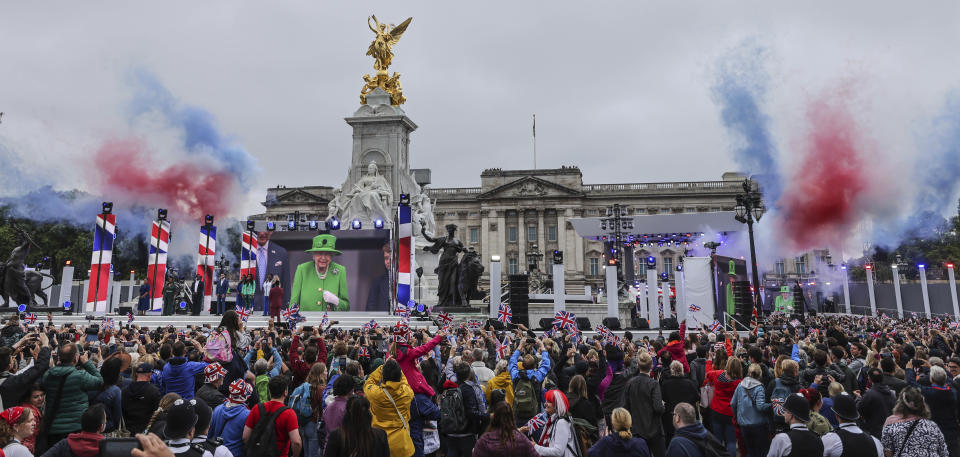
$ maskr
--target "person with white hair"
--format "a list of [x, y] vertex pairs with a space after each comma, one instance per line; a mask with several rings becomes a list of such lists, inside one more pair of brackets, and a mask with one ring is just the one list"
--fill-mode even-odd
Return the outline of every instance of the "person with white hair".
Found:
[[[958, 425], [957, 402], [957, 394], [948, 381], [948, 375], [941, 365], [931, 365], [926, 361], [919, 359], [908, 361], [905, 372], [907, 383], [912, 386], [919, 387], [923, 397], [930, 410], [930, 419], [936, 423], [942, 433], [950, 455], [960, 455], [960, 425]], [[917, 381], [916, 370], [928, 367], [929, 386], [923, 386]]]
[[558, 390], [550, 390], [545, 395], [545, 403], [544, 408], [547, 416], [547, 420], [542, 433], [538, 440], [533, 440], [535, 450], [541, 457], [581, 457], [575, 450], [579, 444], [573, 431], [569, 415], [569, 403], [564, 393]]

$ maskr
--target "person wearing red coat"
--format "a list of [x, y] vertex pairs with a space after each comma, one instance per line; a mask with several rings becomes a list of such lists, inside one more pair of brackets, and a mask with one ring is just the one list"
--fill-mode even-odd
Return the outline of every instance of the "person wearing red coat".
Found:
[[713, 370], [706, 373], [705, 385], [712, 385], [714, 389], [714, 394], [710, 407], [712, 414], [712, 430], [715, 437], [724, 443], [730, 455], [736, 455], [737, 445], [736, 433], [731, 402], [735, 391], [742, 379], [742, 364], [738, 358], [733, 357], [728, 359], [725, 370]]
[[657, 355], [659, 356], [664, 352], [669, 352], [671, 355], [673, 360], [681, 362], [683, 366], [685, 374], [689, 374], [690, 368], [687, 359], [683, 341], [685, 337], [685, 319], [680, 325], [679, 332], [671, 332], [667, 345], [658, 351]]
[[439, 344], [446, 335], [445, 330], [440, 330], [437, 335], [427, 342], [419, 347], [413, 348], [408, 343], [400, 343], [395, 345], [395, 358], [399, 364], [406, 379], [415, 394], [418, 393], [431, 397], [435, 395], [433, 388], [428, 384], [417, 366], [417, 359], [429, 352], [438, 344]]

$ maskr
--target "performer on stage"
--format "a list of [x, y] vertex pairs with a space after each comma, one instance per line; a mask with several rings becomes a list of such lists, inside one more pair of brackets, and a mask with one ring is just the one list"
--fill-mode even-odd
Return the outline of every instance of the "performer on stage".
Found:
[[216, 286], [216, 296], [217, 300], [216, 307], [216, 314], [221, 315], [226, 311], [226, 298], [229, 291], [229, 281], [227, 278], [226, 274], [221, 274], [219, 281]]
[[322, 234], [313, 238], [312, 248], [305, 251], [313, 253], [314, 261], [301, 264], [296, 269], [289, 303], [299, 305], [302, 311], [346, 311], [350, 310], [345, 267], [332, 261], [333, 255], [341, 255], [340, 251], [335, 249], [336, 237], [328, 234]]
[[730, 259], [728, 270], [728, 282], [726, 285], [726, 311], [729, 315], [734, 316], [736, 311], [734, 294], [733, 290], [734, 284], [737, 279], [737, 274], [735, 270], [735, 262]]
[[269, 290], [264, 291], [268, 273], [279, 278], [281, 286], [285, 292], [285, 303], [290, 301], [289, 257], [285, 248], [270, 242], [273, 231], [261, 231], [256, 233], [258, 246], [256, 253], [257, 271], [257, 277], [253, 279], [255, 286], [252, 305], [248, 303], [255, 310], [261, 311], [264, 316], [269, 315], [269, 304], [267, 300]]
[[139, 289], [138, 304], [137, 309], [139, 315], [145, 315], [150, 308], [150, 298], [151, 294], [150, 290], [150, 286], [145, 280], [141, 285]]
[[168, 274], [162, 291], [163, 297], [163, 302], [162, 315], [166, 316], [175, 314], [175, 300], [177, 292], [177, 288], [173, 277]]
[[794, 308], [793, 298], [791, 294], [790, 286], [782, 286], [780, 292], [781, 292], [780, 296], [776, 297], [775, 303], [775, 307], [774, 311], [784, 313], [792, 313]]
[[192, 316], [199, 316], [203, 304], [205, 293], [205, 286], [203, 277], [199, 274], [196, 274], [192, 289]]

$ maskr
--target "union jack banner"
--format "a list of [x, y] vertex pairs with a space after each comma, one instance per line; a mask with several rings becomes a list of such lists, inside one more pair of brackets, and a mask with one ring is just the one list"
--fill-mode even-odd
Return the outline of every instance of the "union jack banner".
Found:
[[329, 313], [325, 312], [322, 317], [320, 324], [321, 327], [326, 327], [329, 323], [329, 319], [328, 314]]
[[31, 325], [35, 323], [37, 319], [37, 318], [36, 314], [32, 312], [29, 312], [24, 314], [24, 319], [27, 323]]
[[571, 342], [572, 342], [574, 347], [580, 346], [579, 345], [581, 339], [581, 333], [577, 331], [573, 331], [571, 335]]
[[446, 312], [442, 312], [437, 315], [437, 320], [446, 326], [453, 322], [453, 318]]
[[605, 326], [602, 324], [598, 324], [596, 328], [596, 332], [598, 335], [605, 336], [609, 334], [609, 329]]
[[722, 328], [723, 326], [724, 325], [717, 320], [715, 320], [710, 326], [709, 328], [710, 332], [715, 332]]
[[85, 309], [86, 312], [107, 312], [112, 258], [112, 249], [116, 236], [116, 214], [97, 214], [93, 245], [93, 250], [90, 271], [89, 286]]
[[414, 252], [411, 248], [412, 233], [413, 231], [411, 206], [402, 204], [398, 206], [397, 221], [398, 225], [397, 230], [398, 237], [397, 252], [397, 264], [396, 295], [398, 304], [405, 304], [408, 308], [411, 301], [411, 286], [412, 282], [411, 273], [411, 266], [413, 262]]
[[258, 242], [255, 234], [246, 230], [242, 235], [240, 269], [241, 276], [245, 276], [250, 275], [256, 277], [257, 259]]
[[505, 323], [512, 323], [512, 312], [510, 306], [505, 304], [499, 305], [498, 317], [498, 321]]
[[114, 320], [111, 318], [104, 318], [103, 325], [104, 326], [102, 326], [104, 330], [114, 330], [115, 328]]
[[369, 349], [365, 346], [361, 346], [358, 351], [358, 358], [369, 358], [370, 356]]
[[408, 307], [405, 302], [401, 303], [398, 303], [395, 309], [395, 315], [402, 315], [406, 313], [408, 309]]
[[555, 332], [555, 327], [551, 327], [551, 328], [544, 331], [543, 336], [543, 337], [547, 338], [551, 338], [554, 336]]
[[960, 327], [960, 323], [956, 322], [950, 322], [949, 327], [953, 329]]
[[789, 322], [791, 326], [792, 326], [795, 328], [800, 326], [800, 321], [796, 319], [794, 319]]
[[394, 338], [394, 342], [399, 344], [402, 343], [407, 343], [407, 337], [405, 333], [394, 333], [393, 338]]
[[506, 337], [503, 343], [499, 342], [498, 343], [496, 348], [498, 360], [506, 358], [509, 351], [509, 346], [506, 342]]
[[380, 326], [379, 325], [374, 319], [372, 319], [367, 323], [363, 324], [362, 329], [365, 330], [371, 330], [376, 329]]
[[243, 322], [247, 322], [247, 321], [251, 314], [251, 311], [246, 308], [242, 305], [241, 304], [237, 304], [235, 310], [238, 314]]
[[772, 408], [774, 413], [779, 416], [784, 416], [784, 409], [783, 405], [785, 400], [781, 398], [771, 398]]
[[202, 310], [210, 309], [210, 305], [212, 297], [215, 261], [216, 261], [216, 226], [200, 226], [200, 232], [197, 271], [204, 283], [203, 302], [201, 306]]
[[621, 341], [620, 337], [615, 334], [611, 333], [607, 336], [606, 340], [608, 344], [611, 344], [615, 346], [619, 346], [621, 342]]
[[482, 321], [476, 319], [472, 319], [467, 322], [467, 327], [471, 330], [479, 330], [481, 329], [483, 325]]
[[560, 329], [565, 328], [575, 328], [575, 315], [566, 311], [558, 311], [553, 322], [553, 326]]
[[538, 430], [546, 424], [546, 421], [544, 417], [543, 413], [537, 415], [532, 418], [525, 424], [528, 428], [528, 435], [535, 431]]
[[128, 312], [127, 315], [127, 322], [128, 324], [132, 324], [133, 323], [135, 319], [134, 315], [130, 312]]
[[151, 308], [156, 311], [162, 310], [163, 300], [162, 290], [165, 284], [168, 245], [170, 238], [170, 223], [166, 221], [154, 221], [152, 225], [152, 231], [150, 243], [148, 250], [148, 261], [146, 281], [149, 286]]

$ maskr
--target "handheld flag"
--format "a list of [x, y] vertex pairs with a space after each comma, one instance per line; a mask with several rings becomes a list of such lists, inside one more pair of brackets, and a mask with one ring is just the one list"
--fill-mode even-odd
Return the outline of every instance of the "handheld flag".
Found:
[[499, 307], [498, 316], [498, 321], [505, 323], [512, 323], [512, 312], [510, 306], [502, 303]]
[[553, 326], [556, 328], [570, 328], [575, 327], [575, 315], [566, 311], [558, 311], [555, 315]]

